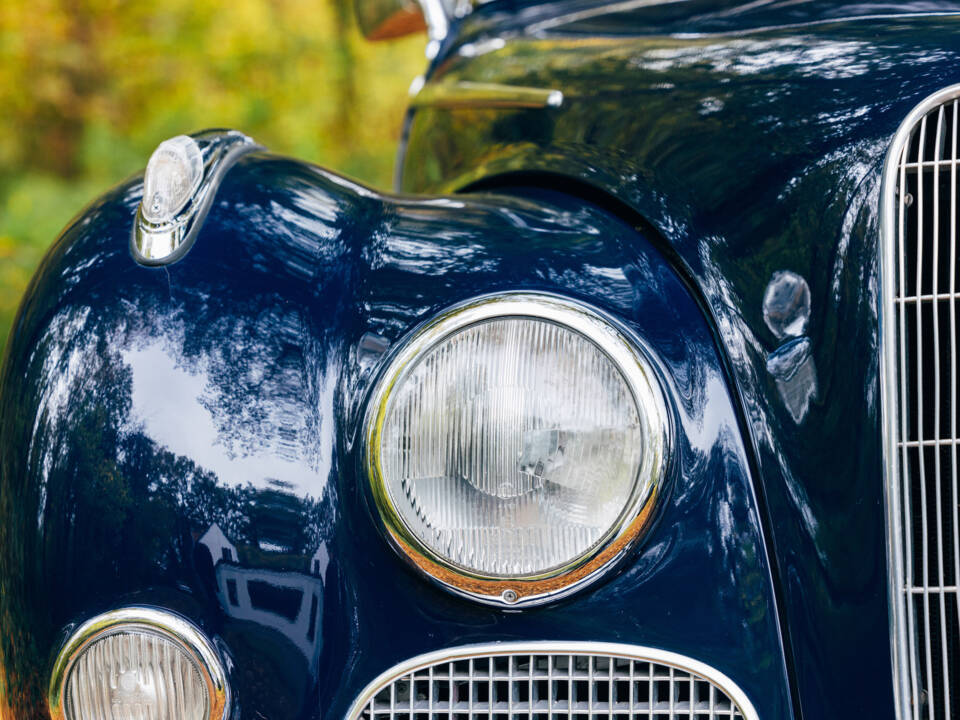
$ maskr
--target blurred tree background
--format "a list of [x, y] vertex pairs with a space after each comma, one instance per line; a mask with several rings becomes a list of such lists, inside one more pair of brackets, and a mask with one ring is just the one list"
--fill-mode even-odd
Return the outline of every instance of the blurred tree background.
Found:
[[409, 84], [425, 67], [423, 35], [389, 43], [366, 43], [356, 29], [351, 0], [0, 0], [0, 349], [2, 353], [18, 302], [37, 264], [60, 230], [84, 205], [111, 186], [143, 168], [156, 145], [167, 137], [211, 127], [229, 127], [244, 131], [274, 151], [313, 161], [380, 188], [389, 188]]

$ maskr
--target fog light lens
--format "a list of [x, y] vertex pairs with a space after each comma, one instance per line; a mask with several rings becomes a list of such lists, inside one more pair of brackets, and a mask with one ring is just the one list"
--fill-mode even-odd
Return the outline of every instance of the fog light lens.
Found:
[[158, 224], [170, 222], [193, 196], [203, 177], [203, 158], [199, 145], [192, 137], [181, 135], [162, 142], [157, 148], [149, 160], [144, 177], [144, 195], [142, 203], [142, 216], [151, 223]]
[[220, 720], [225, 715], [227, 696], [222, 667], [212, 646], [195, 627], [179, 616], [148, 608], [129, 608], [97, 617], [81, 626], [71, 637], [58, 658], [51, 684], [50, 706], [53, 717], [68, 720], [132, 719], [141, 720]]
[[167, 718], [179, 720], [206, 720], [209, 714], [209, 700], [200, 670], [183, 649], [172, 642], [155, 634], [142, 632], [119, 632], [96, 640], [82, 652], [67, 679], [66, 692], [66, 716], [75, 720], [98, 718]]

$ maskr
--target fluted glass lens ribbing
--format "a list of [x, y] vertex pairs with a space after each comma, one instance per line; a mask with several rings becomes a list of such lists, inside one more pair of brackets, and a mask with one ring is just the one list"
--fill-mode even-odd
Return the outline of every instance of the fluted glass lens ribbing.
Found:
[[113, 633], [97, 639], [81, 652], [70, 672], [65, 685], [66, 717], [70, 720], [206, 720], [209, 716], [210, 700], [207, 687], [197, 666], [179, 645], [153, 632], [132, 630]]
[[380, 455], [383, 478], [394, 505], [406, 525], [426, 547], [459, 568], [486, 576], [518, 578], [533, 576], [561, 568], [590, 552], [615, 526], [631, 500], [643, 457], [643, 435], [637, 404], [621, 372], [605, 353], [580, 333], [547, 320], [525, 317], [506, 317], [484, 321], [459, 330], [425, 352], [400, 378], [392, 390], [384, 416]]

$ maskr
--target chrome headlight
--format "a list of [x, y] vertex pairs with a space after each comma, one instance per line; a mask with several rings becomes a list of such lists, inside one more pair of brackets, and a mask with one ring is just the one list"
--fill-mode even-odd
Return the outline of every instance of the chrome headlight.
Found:
[[87, 720], [91, 718], [143, 718], [147, 720], [222, 720], [228, 713], [229, 697], [224, 671], [216, 650], [199, 630], [180, 616], [154, 608], [128, 607], [95, 617], [79, 626], [71, 635], [57, 657], [49, 689], [49, 706], [53, 720]]
[[429, 575], [451, 589], [482, 601], [513, 604], [540, 602], [585, 584], [622, 554], [647, 523], [664, 473], [668, 421], [662, 394], [647, 357], [621, 327], [586, 305], [540, 293], [510, 293], [476, 300], [446, 312], [419, 330], [400, 349], [374, 391], [366, 424], [367, 465], [373, 493], [387, 529], [399, 549]]

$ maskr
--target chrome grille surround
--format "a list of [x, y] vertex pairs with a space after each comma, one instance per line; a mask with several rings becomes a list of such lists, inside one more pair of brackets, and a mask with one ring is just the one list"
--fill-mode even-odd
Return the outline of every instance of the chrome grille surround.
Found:
[[958, 332], [957, 217], [958, 111], [960, 107], [960, 84], [930, 95], [904, 119], [887, 154], [881, 190], [881, 299], [879, 308], [881, 335], [881, 400], [888, 530], [887, 541], [895, 704], [900, 720], [959, 717], [957, 693], [950, 692], [960, 670], [950, 664], [960, 619], [957, 590], [960, 579], [960, 526], [958, 522], [957, 391], [958, 386], [957, 339]]
[[348, 712], [346, 720], [459, 720], [504, 719], [555, 720], [560, 717], [587, 720], [614, 718], [621, 720], [758, 720], [754, 707], [736, 684], [714, 668], [687, 657], [657, 649], [618, 644], [574, 642], [513, 642], [452, 648], [418, 656], [386, 671], [366, 687]]

